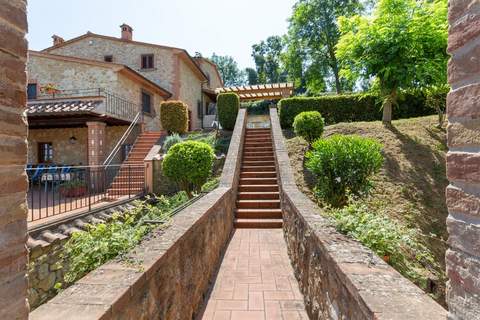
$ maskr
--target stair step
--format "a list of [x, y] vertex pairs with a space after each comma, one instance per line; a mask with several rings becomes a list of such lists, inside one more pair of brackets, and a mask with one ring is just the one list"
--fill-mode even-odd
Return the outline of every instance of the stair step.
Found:
[[278, 192], [279, 188], [280, 187], [276, 184], [266, 185], [248, 185], [244, 184], [246, 185], [239, 185], [239, 189], [238, 187], [239, 192]]
[[241, 172], [240, 177], [243, 178], [275, 178], [277, 177], [276, 172]]
[[272, 141], [271, 137], [266, 137], [262, 138], [256, 137], [246, 137], [244, 142], [246, 143], [244, 144], [251, 143], [272, 143]]
[[282, 219], [282, 210], [280, 209], [236, 209], [235, 212], [235, 217], [238, 219]]
[[278, 184], [278, 182], [276, 178], [240, 178], [240, 183], [241, 185], [258, 184], [262, 185], [269, 184]]
[[272, 156], [245, 156], [242, 158], [242, 162], [243, 164], [251, 162], [260, 162], [267, 161], [271, 163], [274, 163], [274, 157]]
[[238, 200], [236, 201], [237, 205], [237, 208], [242, 208], [257, 209], [261, 208], [270, 209], [279, 209], [280, 207], [280, 200]]
[[273, 147], [271, 146], [267, 147], [263, 147], [252, 146], [248, 147], [245, 147], [243, 151], [246, 152], [253, 152], [268, 151], [272, 152], [273, 151]]
[[242, 166], [241, 169], [242, 172], [276, 172], [276, 167], [274, 166]]
[[278, 200], [279, 198], [279, 192], [265, 192], [261, 191], [263, 192], [239, 192], [237, 197], [241, 200]]
[[244, 145], [244, 148], [257, 147], [267, 147], [271, 148], [272, 146], [272, 142], [256, 142], [246, 141]]
[[282, 228], [283, 224], [283, 220], [281, 219], [235, 219], [234, 222], [234, 227], [237, 228]]
[[274, 166], [275, 164], [274, 159], [268, 160], [259, 160], [261, 161], [253, 160], [243, 159], [242, 165], [251, 167], [256, 166]]

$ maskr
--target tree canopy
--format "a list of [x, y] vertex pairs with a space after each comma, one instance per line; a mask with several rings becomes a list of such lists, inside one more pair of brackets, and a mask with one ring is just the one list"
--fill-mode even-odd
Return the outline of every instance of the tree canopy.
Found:
[[214, 52], [210, 60], [216, 64], [220, 74], [222, 77], [225, 86], [229, 87], [230, 86], [237, 86], [246, 84], [246, 75], [245, 71], [239, 69], [237, 62], [230, 56], [224, 56], [216, 55]]

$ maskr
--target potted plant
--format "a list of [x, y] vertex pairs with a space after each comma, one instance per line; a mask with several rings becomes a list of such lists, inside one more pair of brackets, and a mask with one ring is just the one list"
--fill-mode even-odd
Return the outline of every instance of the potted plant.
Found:
[[59, 192], [62, 196], [67, 197], [79, 197], [83, 196], [87, 194], [87, 186], [85, 182], [80, 180], [74, 180], [62, 183], [59, 187]]
[[53, 95], [61, 91], [56, 87], [56, 85], [52, 83], [48, 83], [40, 88], [40, 90], [42, 93], [51, 94]]

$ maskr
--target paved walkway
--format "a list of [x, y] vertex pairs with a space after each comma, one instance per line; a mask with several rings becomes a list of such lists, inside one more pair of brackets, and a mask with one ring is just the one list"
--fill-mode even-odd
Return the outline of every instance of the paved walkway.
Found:
[[282, 229], [236, 229], [226, 252], [205, 310], [200, 319], [205, 320], [218, 320], [222, 319], [231, 320], [247, 320], [252, 319], [273, 320], [308, 319], [304, 306], [303, 299], [298, 287], [288, 255]]

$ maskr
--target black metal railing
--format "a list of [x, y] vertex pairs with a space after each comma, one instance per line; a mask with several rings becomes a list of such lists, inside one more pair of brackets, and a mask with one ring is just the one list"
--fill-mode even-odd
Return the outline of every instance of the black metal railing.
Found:
[[29, 188], [27, 199], [29, 211], [27, 221], [32, 222], [63, 214], [88, 211], [111, 205], [113, 201], [123, 200], [143, 195], [146, 189], [145, 184], [145, 169], [143, 165], [119, 165], [100, 166], [48, 166], [40, 165], [27, 167], [26, 171], [28, 176]]
[[78, 89], [58, 90], [47, 92], [42, 92], [38, 94], [35, 100], [48, 100], [71, 99], [77, 98], [82, 99], [100, 97], [105, 100], [105, 109], [102, 113], [130, 121], [132, 121], [140, 110], [140, 105], [123, 98], [103, 88], [86, 88], [84, 89]]

